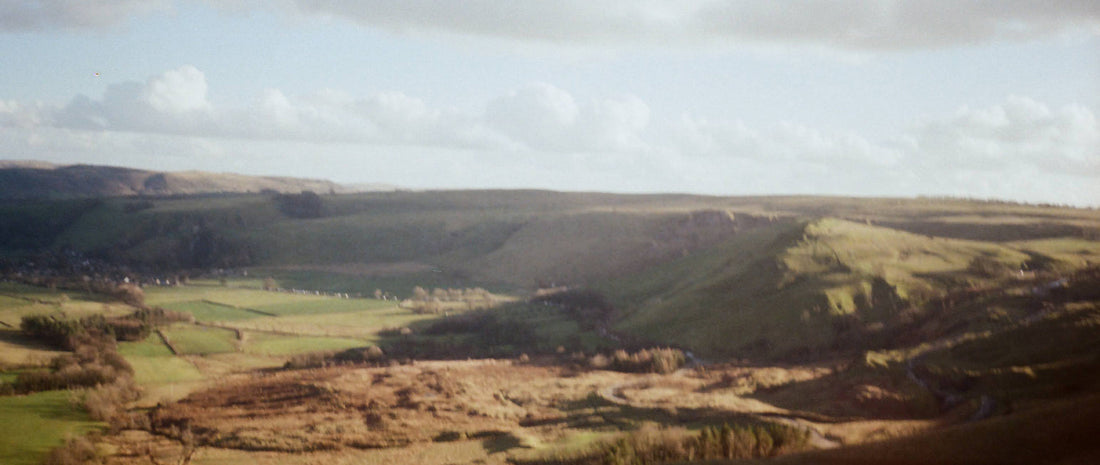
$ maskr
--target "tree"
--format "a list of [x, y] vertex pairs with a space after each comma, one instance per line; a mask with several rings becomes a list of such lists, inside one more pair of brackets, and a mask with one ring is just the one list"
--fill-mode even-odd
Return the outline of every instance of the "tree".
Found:
[[124, 283], [117, 286], [114, 291], [114, 294], [116, 298], [125, 303], [132, 306], [142, 308], [144, 307], [144, 299], [145, 297], [142, 288], [132, 283]]

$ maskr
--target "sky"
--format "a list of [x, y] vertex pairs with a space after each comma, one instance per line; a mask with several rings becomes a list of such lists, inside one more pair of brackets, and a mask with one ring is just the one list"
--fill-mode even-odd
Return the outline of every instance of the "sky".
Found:
[[517, 188], [621, 192], [679, 192], [724, 195], [800, 194], [890, 197], [945, 196], [1100, 207], [1100, 2], [1085, 0], [676, 1], [494, 0], [266, 0], [21, 0], [0, 2], [0, 159], [112, 165], [166, 171], [195, 170], [329, 179], [348, 184], [380, 183], [414, 189]]

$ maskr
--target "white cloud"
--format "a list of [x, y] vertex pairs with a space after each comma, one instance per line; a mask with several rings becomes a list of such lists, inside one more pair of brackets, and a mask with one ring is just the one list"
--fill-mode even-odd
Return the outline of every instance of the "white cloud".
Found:
[[143, 98], [151, 107], [161, 112], [170, 113], [180, 113], [209, 110], [210, 104], [206, 99], [207, 87], [205, 76], [202, 72], [192, 66], [185, 66], [178, 69], [168, 71], [159, 76], [150, 79], [145, 88]]
[[[548, 1], [536, 0], [440, 2], [431, 0], [384, 1], [286, 0], [275, 3], [289, 14], [346, 19], [363, 25], [403, 32], [432, 32], [501, 38], [509, 40], [578, 44], [653, 45], [688, 45], [709, 44], [724, 46], [748, 43], [810, 44], [853, 50], [879, 50], [964, 45], [1001, 39], [1029, 39], [1069, 31], [1100, 32], [1100, 3], [1084, 0], [1018, 0], [994, 2], [947, 0], [817, 0], [802, 2], [765, 2], [749, 0], [688, 0], [676, 2], [624, 0], [595, 2], [579, 0]], [[232, 8], [239, 9], [256, 3], [232, 2]]]
[[75, 97], [65, 107], [53, 112], [52, 124], [61, 127], [96, 130], [155, 132], [174, 134], [194, 134], [211, 130], [214, 126], [212, 107], [206, 98], [207, 85], [203, 73], [192, 66], [184, 66], [147, 79], [146, 83], [126, 82], [108, 86], [101, 101], [82, 95]]
[[961, 168], [995, 170], [1001, 166], [1026, 166], [1037, 171], [1100, 175], [1100, 126], [1094, 113], [1082, 105], [1069, 105], [1056, 109], [1028, 98], [1013, 96], [1004, 103], [986, 108], [962, 108], [949, 118], [922, 124], [912, 136], [916, 151], [926, 162], [948, 165]]
[[0, 8], [0, 31], [26, 31], [44, 29], [101, 29], [122, 23], [130, 17], [168, 8], [171, 3], [169, 0], [17, 0], [4, 2]]
[[741, 121], [713, 121], [685, 116], [674, 126], [675, 141], [687, 156], [714, 156], [786, 163], [814, 163], [832, 165], [840, 163], [851, 165], [872, 166], [888, 166], [899, 162], [904, 155], [899, 148], [873, 142], [853, 133], [830, 133], [795, 123], [783, 122], [763, 128], [750, 128]]
[[485, 119], [489, 126], [517, 143], [534, 150], [571, 151], [612, 151], [643, 150], [647, 145], [642, 139], [649, 120], [649, 107], [639, 98], [631, 96], [594, 100], [580, 104], [569, 92], [545, 83], [534, 83], [491, 101], [486, 110]]
[[[497, 38], [510, 41], [592, 46], [708, 45], [722, 47], [750, 44], [801, 44], [849, 50], [888, 50], [958, 46], [1004, 39], [1025, 40], [1069, 32], [1100, 34], [1100, 2], [1085, 0], [1006, 0], [993, 2], [970, 0], [815, 0], [799, 2], [773, 2], [749, 0], [686, 0], [674, 2], [655, 0], [562, 0], [551, 2], [540, 0], [471, 0], [451, 3], [432, 0], [356, 0], [209, 0], [205, 3], [233, 15], [252, 10], [275, 10], [290, 16], [332, 18], [399, 33], [436, 33]], [[0, 31], [20, 31], [59, 28], [65, 29], [106, 28], [153, 11], [170, 9], [181, 0], [29, 0], [4, 3], [0, 8]]]

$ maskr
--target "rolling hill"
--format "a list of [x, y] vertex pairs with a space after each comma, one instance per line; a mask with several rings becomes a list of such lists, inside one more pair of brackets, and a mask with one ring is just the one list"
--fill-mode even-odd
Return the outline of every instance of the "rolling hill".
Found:
[[[304, 217], [286, 209], [277, 194], [161, 198], [126, 198], [9, 201], [0, 207], [0, 255], [29, 258], [46, 251], [75, 253], [138, 270], [202, 273], [214, 269], [250, 269], [277, 277], [288, 285], [367, 294], [378, 288], [407, 297], [415, 285], [455, 287], [481, 286], [525, 292], [541, 287], [564, 286], [599, 290], [617, 311], [611, 329], [641, 339], [688, 348], [706, 356], [805, 359], [850, 351], [888, 349], [904, 341], [926, 340], [990, 326], [992, 317], [965, 308], [948, 316], [932, 308], [967, 293], [1002, 293], [1053, 280], [1100, 262], [1100, 211], [949, 199], [878, 199], [790, 197], [715, 197], [680, 195], [624, 195], [535, 191], [428, 191], [320, 195], [315, 216]], [[1012, 307], [1004, 312], [1021, 317], [1027, 309]]]
[[[781, 457], [790, 463], [1065, 463], [1094, 458], [1095, 404], [1100, 378], [1100, 211], [953, 199], [875, 199], [795, 196], [733, 197], [548, 192], [531, 190], [338, 193], [290, 181], [287, 188], [257, 192], [254, 178], [194, 195], [141, 192], [153, 173], [117, 168], [38, 168], [45, 170], [94, 173], [65, 192], [41, 186], [0, 202], [0, 278], [8, 359], [22, 359], [43, 349], [18, 345], [19, 318], [38, 311], [55, 317], [117, 312], [128, 305], [88, 290], [128, 279], [144, 284], [144, 304], [190, 314], [196, 320], [158, 327], [158, 336], [119, 345], [147, 389], [176, 401], [174, 387], [200, 389], [178, 403], [181, 422], [206, 419], [203, 442], [246, 462], [260, 439], [297, 453], [305, 430], [337, 455], [377, 433], [414, 434], [417, 445], [451, 451], [464, 446], [496, 463], [553, 463], [624, 434], [643, 434], [649, 421], [667, 426], [659, 433], [690, 438], [696, 426], [768, 422], [800, 428], [815, 447], [846, 446]], [[278, 374], [246, 389], [285, 393], [348, 411], [336, 398], [358, 399], [393, 375], [391, 418], [422, 414], [433, 425], [456, 429], [425, 437], [421, 427], [387, 425], [380, 414], [353, 415], [337, 429], [316, 428], [314, 415], [297, 416], [286, 430], [270, 428], [283, 420], [256, 422], [244, 437], [236, 425], [214, 435], [223, 421], [218, 392], [237, 392], [241, 386], [198, 388], [196, 381], [262, 367]], [[611, 374], [608, 369], [640, 368], [661, 358], [668, 374]], [[279, 414], [281, 409], [255, 404], [245, 416]], [[502, 423], [496, 410], [533, 409]], [[397, 303], [391, 299], [430, 294], [440, 300]], [[500, 375], [478, 392], [491, 365]], [[453, 396], [458, 405], [423, 406]], [[469, 381], [446, 380], [469, 369]], [[201, 412], [189, 406], [211, 394]], [[644, 349], [669, 345], [689, 352]], [[465, 404], [482, 401], [485, 415]], [[456, 413], [441, 422], [436, 411]], [[268, 292], [272, 282], [288, 292]], [[675, 370], [686, 359], [695, 368]], [[357, 360], [371, 367], [342, 366]]]

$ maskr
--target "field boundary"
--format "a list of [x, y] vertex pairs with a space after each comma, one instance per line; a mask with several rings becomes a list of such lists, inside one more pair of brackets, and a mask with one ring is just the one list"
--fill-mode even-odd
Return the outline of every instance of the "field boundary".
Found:
[[57, 301], [49, 300], [45, 300], [13, 294], [0, 292], [0, 296], [8, 297], [10, 298], [27, 301], [35, 304], [50, 305], [57, 304]]
[[176, 348], [169, 340], [166, 335], [165, 336], [159, 327], [155, 332], [159, 336], [163, 343], [167, 346], [174, 356], [178, 356], [180, 355]]
[[254, 313], [266, 316], [275, 317], [281, 316], [276, 314], [255, 309], [227, 304], [206, 299], [201, 299], [200, 301], [207, 304], [219, 306], [232, 309], [245, 311]]
[[194, 325], [236, 331], [240, 333], [244, 332], [261, 333], [281, 336], [294, 337], [306, 337], [329, 338], [351, 339], [360, 340], [361, 338], [350, 336], [343, 336], [306, 332], [293, 332], [268, 329], [264, 329], [244, 327], [238, 327], [221, 324], [214, 322], [195, 322]]
[[197, 322], [192, 323], [197, 326], [213, 328], [230, 330], [235, 333], [235, 337], [237, 341], [243, 341], [243, 330], [239, 328], [229, 326], [225, 326], [209, 323], [195, 321]]

